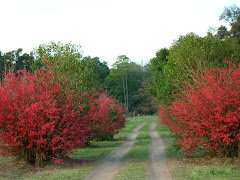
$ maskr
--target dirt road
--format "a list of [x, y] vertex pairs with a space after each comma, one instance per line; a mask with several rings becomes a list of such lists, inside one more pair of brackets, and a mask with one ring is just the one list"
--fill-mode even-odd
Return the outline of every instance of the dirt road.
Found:
[[149, 133], [151, 138], [150, 157], [149, 169], [148, 174], [148, 179], [155, 180], [167, 180], [171, 179], [170, 176], [170, 174], [168, 168], [167, 160], [164, 149], [165, 149], [164, 144], [162, 140], [158, 134], [155, 129], [156, 127], [156, 123], [152, 123], [152, 124], [149, 129]]
[[137, 134], [138, 136], [138, 131], [143, 127], [145, 123], [142, 124], [137, 126], [130, 134], [124, 143], [122, 144], [111, 153], [102, 160], [97, 166], [85, 179], [88, 180], [109, 180], [113, 178], [116, 173], [120, 170], [120, 167], [121, 161], [126, 153], [130, 151], [134, 144], [136, 140]]
[[[120, 166], [123, 158], [125, 154], [131, 150], [136, 140], [139, 130], [143, 127], [145, 123], [142, 124], [137, 126], [130, 134], [126, 141], [101, 161], [99, 163], [96, 167], [85, 179], [88, 180], [111, 180], [118, 171], [120, 171]], [[147, 179], [152, 180], [169, 180], [171, 179], [170, 174], [168, 170], [167, 159], [164, 150], [164, 145], [161, 139], [155, 129], [156, 127], [156, 123], [152, 123], [149, 129], [149, 134], [151, 138], [151, 143], [150, 147], [149, 160], [148, 166]]]

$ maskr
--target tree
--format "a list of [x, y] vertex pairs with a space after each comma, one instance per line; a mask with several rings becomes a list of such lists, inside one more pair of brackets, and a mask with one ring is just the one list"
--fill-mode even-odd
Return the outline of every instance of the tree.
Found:
[[169, 50], [166, 48], [162, 48], [156, 52], [156, 57], [155, 57], [150, 60], [150, 69], [152, 73], [152, 75], [149, 81], [148, 91], [149, 91], [152, 96], [157, 97], [160, 102], [160, 103], [165, 104], [169, 101], [169, 96], [172, 94], [170, 93], [173, 87], [168, 83], [167, 77], [164, 73], [163, 70], [168, 61]]
[[222, 13], [219, 17], [219, 20], [223, 20], [229, 22], [230, 24], [230, 25], [236, 22], [237, 22], [237, 20], [240, 15], [240, 8], [235, 5], [233, 5], [229, 7], [225, 7], [223, 12]]
[[28, 54], [26, 53], [22, 54], [23, 50], [24, 49], [20, 48], [19, 49], [5, 53], [0, 52], [0, 72], [3, 73], [8, 71], [15, 72], [18, 70], [23, 70], [32, 71], [32, 65], [34, 61], [34, 57], [33, 57], [32, 53]]
[[36, 60], [34, 66], [35, 68], [39, 68], [44, 67], [50, 69], [54, 73], [56, 78], [61, 79], [68, 79], [68, 85], [72, 91], [77, 91], [82, 92], [89, 89], [93, 88], [96, 81], [94, 77], [94, 66], [93, 62], [88, 60], [88, 58], [84, 58], [81, 50], [80, 49], [80, 45], [70, 44], [72, 43], [64, 44], [60, 42], [56, 43], [51, 41], [49, 44], [43, 44], [39, 45], [39, 47], [34, 50], [34, 55]]
[[179, 85], [181, 84], [181, 80], [188, 79], [194, 81], [194, 76], [201, 76], [203, 69], [207, 68], [211, 68], [219, 66], [221, 67], [227, 65], [222, 61], [226, 59], [234, 61], [232, 63], [238, 63], [240, 59], [239, 58], [239, 53], [240, 47], [235, 39], [230, 39], [228, 38], [223, 41], [217, 37], [213, 37], [209, 36], [201, 37], [193, 33], [190, 33], [184, 36], [180, 36], [179, 40], [177, 41], [171, 46], [168, 58], [169, 60], [165, 67], [165, 71], [168, 71], [168, 73], [173, 75], [174, 77], [173, 81]]
[[117, 61], [113, 64], [113, 69], [115, 69], [118, 71], [114, 71], [118, 74], [116, 75], [120, 75], [122, 81], [122, 85], [124, 97], [124, 104], [126, 108], [126, 114], [128, 114], [129, 110], [128, 104], [129, 106], [128, 95], [128, 79], [129, 65], [130, 59], [125, 55], [121, 55], [117, 57]]
[[106, 86], [110, 96], [114, 97], [124, 104], [128, 111], [137, 113], [138, 109], [137, 106], [139, 102], [139, 99], [138, 90], [141, 86], [141, 84], [145, 79], [149, 78], [150, 74], [151, 74], [148, 66], [144, 66], [144, 67], [134, 62], [130, 62], [129, 58], [124, 55], [118, 57], [117, 61], [113, 64], [113, 68], [110, 69], [110, 73], [109, 75], [105, 80]]
[[3, 55], [1, 50], [0, 53], [0, 72], [1, 74], [4, 73], [4, 53]]
[[142, 81], [141, 86], [138, 90], [138, 98], [137, 107], [138, 113], [146, 115], [152, 115], [156, 113], [157, 111], [158, 106], [158, 102], [156, 98], [150, 95], [150, 93], [148, 91], [148, 86], [149, 84], [148, 79], [144, 79], [146, 80]]
[[231, 60], [232, 64], [238, 64], [240, 61], [239, 53], [240, 51], [240, 47], [236, 39], [232, 38], [227, 38], [224, 40], [214, 36], [209, 36], [201, 37], [193, 33], [190, 33], [184, 36], [180, 36], [178, 40], [173, 43], [169, 50], [169, 54], [167, 57], [168, 61], [156, 61], [156, 59], [151, 60], [153, 75], [151, 79], [150, 91], [152, 95], [156, 96], [162, 104], [170, 104], [175, 98], [174, 94], [180, 93], [181, 89], [185, 83], [192, 83], [197, 82], [195, 77], [203, 76], [203, 69], [229, 66], [223, 60]]
[[240, 44], [240, 8], [235, 5], [233, 5], [229, 7], [225, 7], [223, 13], [219, 16], [219, 20], [221, 20], [225, 21], [229, 23], [231, 28], [229, 33], [230, 33], [231, 36], [238, 39], [238, 40]]
[[104, 81], [109, 74], [109, 68], [107, 64], [107, 62], [103, 61], [102, 63], [99, 58], [100, 57], [96, 57], [92, 58], [89, 56], [85, 57], [83, 57], [87, 59], [93, 63], [94, 67], [94, 77], [96, 81], [95, 87], [102, 87], [104, 82]]
[[221, 38], [219, 39], [224, 39], [228, 37], [229, 35], [229, 33], [226, 26], [221, 25], [218, 29], [217, 32], [217, 37]]

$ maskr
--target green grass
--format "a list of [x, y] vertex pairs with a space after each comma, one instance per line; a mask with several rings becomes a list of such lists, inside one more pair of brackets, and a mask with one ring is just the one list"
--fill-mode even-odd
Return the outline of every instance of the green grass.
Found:
[[143, 122], [143, 119], [141, 118], [128, 118], [128, 120], [125, 128], [124, 128], [116, 135], [115, 135], [113, 140], [109, 141], [96, 142], [92, 142], [89, 147], [84, 149], [80, 149], [76, 152], [73, 152], [73, 154], [69, 154], [69, 157], [74, 158], [80, 158], [89, 161], [94, 161], [102, 159], [104, 157], [112, 151], [118, 146], [127, 138], [129, 134], [135, 127]]
[[8, 163], [11, 161], [12, 161], [12, 157], [6, 156], [1, 156], [0, 154], [0, 166]]
[[140, 130], [136, 141], [131, 151], [127, 153], [125, 157], [121, 166], [121, 170], [115, 175], [114, 179], [118, 180], [125, 179], [146, 179], [147, 166], [149, 155], [150, 136], [149, 135], [149, 128], [152, 122], [156, 120], [156, 116], [145, 116], [143, 120], [147, 123]]
[[0, 168], [0, 179], [52, 179], [81, 179], [91, 171], [96, 165], [97, 161], [101, 159], [112, 151], [118, 146], [127, 138], [129, 134], [135, 127], [143, 122], [144, 117], [137, 117], [135, 118], [129, 118], [126, 124], [126, 127], [121, 130], [118, 134], [114, 136], [114, 140], [110, 141], [92, 142], [88, 148], [81, 149], [77, 149], [78, 151], [74, 151], [68, 154], [68, 157], [64, 161], [66, 162], [62, 165], [56, 164], [51, 164], [47, 165], [43, 168], [29, 165], [23, 162], [17, 162], [13, 161], [8, 157], [1, 157]]
[[29, 173], [27, 179], [26, 177], [22, 179], [30, 180], [34, 179], [39, 180], [47, 179], [49, 180], [53, 180], [70, 179], [82, 179], [95, 167], [93, 166], [84, 166], [84, 165], [82, 166], [77, 168], [65, 169], [54, 169], [52, 170], [40, 171], [34, 174]]
[[174, 140], [174, 134], [170, 132], [168, 128], [159, 124], [157, 126], [157, 130], [160, 135], [163, 139], [166, 146], [165, 150], [168, 158], [172, 174], [172, 179], [183, 180], [196, 180], [200, 179], [213, 180], [229, 180], [227, 179], [235, 180], [240, 179], [240, 162], [239, 158], [231, 159], [233, 158], [225, 158], [211, 157], [207, 155], [206, 151], [200, 148], [197, 149], [197, 153], [192, 154], [191, 156], [187, 156], [186, 154], [182, 153], [180, 149], [175, 145]]
[[173, 175], [174, 179], [184, 180], [188, 179], [195, 180], [209, 179], [214, 180], [239, 180], [240, 178], [240, 167], [235, 167], [227, 166], [223, 167], [219, 166], [196, 166], [194, 167], [187, 167], [186, 169], [179, 171], [174, 171]]
[[[35, 179], [48, 179], [52, 180], [57, 179], [82, 179], [95, 167], [97, 162], [112, 151], [124, 141], [132, 130], [138, 125], [144, 122], [146, 122], [145, 126], [140, 130], [135, 144], [133, 148], [124, 158], [121, 170], [115, 177], [115, 179], [146, 179], [147, 165], [148, 159], [150, 138], [148, 132], [149, 127], [152, 122], [157, 120], [157, 116], [148, 116], [142, 117], [128, 118], [126, 126], [118, 134], [114, 136], [114, 140], [110, 141], [96, 142], [91, 143], [90, 147], [83, 149], [79, 149], [68, 155], [63, 165], [55, 164], [49, 164], [42, 168], [30, 165], [15, 159], [12, 160], [11, 157], [0, 157], [0, 179], [26, 179], [30, 180]], [[215, 180], [222, 179], [239, 179], [240, 175], [240, 159], [210, 157], [205, 154], [197, 153], [189, 157], [179, 151], [174, 144], [174, 135], [165, 127], [158, 124], [156, 129], [163, 139], [166, 146], [166, 153], [168, 157], [172, 175], [172, 179], [188, 180], [189, 179], [195, 180], [196, 179], [211, 179]], [[200, 148], [199, 151], [203, 151]]]

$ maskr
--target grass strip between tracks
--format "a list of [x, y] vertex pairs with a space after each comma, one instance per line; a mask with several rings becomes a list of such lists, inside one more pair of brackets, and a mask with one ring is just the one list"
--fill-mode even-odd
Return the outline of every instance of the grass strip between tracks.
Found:
[[142, 120], [142, 122], [146, 122], [146, 123], [143, 128], [140, 129], [139, 132], [138, 136], [134, 145], [134, 146], [130, 152], [128, 152], [124, 158], [123, 162], [121, 166], [121, 170], [115, 175], [114, 179], [118, 180], [125, 179], [138, 179], [138, 180], [142, 179], [146, 179], [147, 172], [148, 168], [149, 150], [150, 141], [151, 141], [149, 134], [149, 128], [152, 122], [156, 120], [157, 116], [146, 116], [142, 117], [135, 117]]

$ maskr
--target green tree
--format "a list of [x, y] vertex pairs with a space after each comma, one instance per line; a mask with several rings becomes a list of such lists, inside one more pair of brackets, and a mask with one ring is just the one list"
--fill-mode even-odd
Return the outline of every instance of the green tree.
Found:
[[224, 39], [228, 37], [229, 35], [229, 31], [228, 31], [226, 26], [221, 25], [218, 29], [217, 32], [217, 37], [221, 38], [219, 39]]
[[4, 53], [3, 55], [2, 51], [0, 51], [0, 74], [4, 73], [5, 66], [4, 65]]
[[219, 20], [223, 20], [229, 22], [230, 24], [230, 25], [235, 23], [240, 15], [240, 8], [235, 5], [233, 5], [229, 7], [225, 7], [223, 12], [222, 13], [219, 17]]
[[235, 5], [233, 5], [229, 7], [225, 7], [223, 12], [222, 13], [219, 17], [219, 20], [222, 20], [228, 22], [231, 28], [229, 32], [229, 33], [231, 36], [232, 37], [237, 38], [240, 44], [240, 8]]
[[224, 61], [225, 59], [234, 61], [232, 63], [239, 63], [239, 55], [240, 47], [235, 39], [230, 39], [228, 38], [223, 41], [219, 38], [210, 36], [200, 37], [194, 33], [190, 33], [184, 36], [180, 36], [179, 40], [177, 41], [171, 46], [168, 58], [169, 60], [164, 68], [165, 74], [171, 75], [171, 82], [179, 86], [180, 86], [183, 81], [187, 79], [191, 81], [195, 81], [194, 76], [202, 76], [203, 69], [227, 65]]
[[24, 49], [20, 48], [19, 49], [5, 53], [0, 52], [0, 61], [1, 73], [3, 73], [7, 71], [15, 72], [18, 70], [25, 70], [30, 71], [32, 70], [31, 67], [33, 63], [34, 59], [33, 55], [31, 53], [29, 54], [26, 53], [22, 54], [23, 50]]
[[126, 113], [127, 115], [129, 111], [129, 107], [128, 92], [128, 79], [129, 65], [130, 59], [125, 55], [121, 55], [117, 57], [117, 61], [113, 64], [113, 69], [117, 70], [116, 71], [112, 71], [116, 73], [116, 75], [120, 75], [122, 81], [122, 85], [124, 98], [124, 104], [126, 108]]
[[162, 48], [156, 52], [156, 56], [150, 60], [150, 67], [152, 74], [151, 78], [149, 82], [148, 90], [152, 96], [157, 97], [160, 103], [163, 104], [167, 104], [167, 103], [170, 99], [169, 100], [169, 96], [171, 96], [171, 92], [172, 88], [174, 88], [169, 82], [167, 79], [167, 75], [165, 74], [164, 73], [164, 66], [167, 64], [168, 60], [169, 50], [166, 48]]
[[155, 97], [151, 96], [149, 92], [148, 91], [148, 86], [149, 84], [148, 79], [146, 79], [142, 81], [141, 86], [138, 90], [138, 96], [137, 109], [139, 114], [150, 115], [156, 114], [158, 106], [158, 101]]
[[182, 36], [176, 41], [172, 45], [169, 50], [169, 54], [167, 57], [168, 61], [158, 61], [154, 58], [151, 62], [151, 66], [153, 75], [151, 80], [150, 89], [151, 94], [157, 97], [161, 104], [170, 104], [175, 98], [174, 94], [179, 93], [181, 89], [187, 81], [187, 83], [191, 82], [193, 83], [197, 81], [195, 77], [203, 75], [203, 70], [207, 68], [222, 67], [228, 66], [223, 60], [231, 60], [233, 64], [238, 64], [240, 61], [239, 53], [240, 51], [240, 47], [236, 39], [232, 38], [227, 38], [224, 40], [214, 36], [210, 36], [200, 37], [193, 33], [189, 33], [188, 35]]
[[14, 72], [15, 70], [15, 66], [17, 59], [16, 55], [16, 51], [11, 51], [6, 53], [5, 53], [3, 57], [4, 65], [4, 72]]
[[90, 58], [93, 63], [95, 68], [94, 73], [95, 78], [97, 81], [96, 87], [97, 86], [102, 86], [106, 78], [109, 74], [109, 68], [107, 62], [103, 61], [102, 63], [99, 58], [100, 57], [93, 57], [95, 58]]
[[51, 41], [49, 44], [43, 44], [39, 45], [39, 47], [34, 50], [35, 59], [36, 59], [34, 66], [35, 68], [39, 68], [44, 67], [52, 70], [52, 71], [58, 79], [68, 79], [68, 86], [74, 91], [78, 91], [82, 92], [89, 89], [93, 88], [96, 81], [94, 78], [94, 66], [93, 62], [88, 59], [83, 57], [83, 53], [80, 49], [80, 45], [70, 44], [72, 43], [64, 44], [60, 42], [56, 43]]
[[34, 58], [32, 53], [29, 54], [25, 53], [22, 54], [22, 51], [24, 51], [20, 48], [16, 51], [15, 52], [16, 61], [15, 70], [27, 70], [28, 72], [32, 71], [32, 66], [34, 62]]
[[149, 70], [147, 67], [143, 67], [135, 62], [131, 62], [129, 58], [127, 56], [123, 55], [122, 56], [118, 56], [118, 57], [112, 68], [110, 69], [110, 73], [109, 75], [105, 80], [106, 85], [109, 92], [109, 95], [117, 99], [124, 104], [127, 109], [126, 113], [130, 112], [134, 112], [137, 113], [138, 109], [137, 110], [137, 105], [139, 101], [138, 90], [140, 87], [143, 80], [149, 76]]

